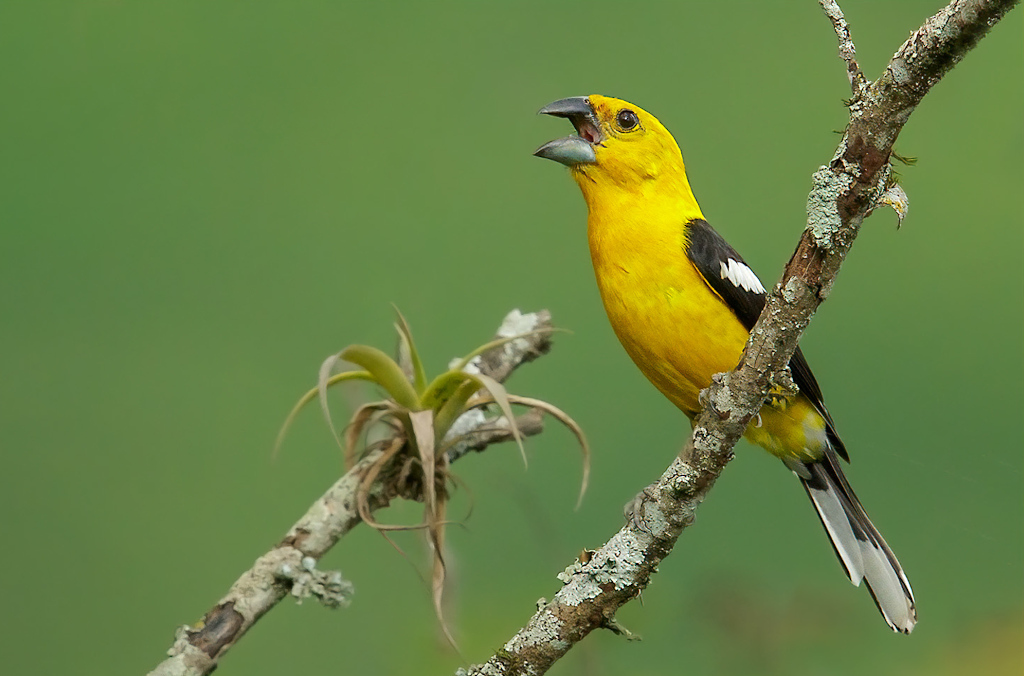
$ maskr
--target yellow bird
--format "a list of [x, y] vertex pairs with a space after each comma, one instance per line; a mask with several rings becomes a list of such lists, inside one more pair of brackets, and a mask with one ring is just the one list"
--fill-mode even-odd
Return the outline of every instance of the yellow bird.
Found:
[[[765, 305], [765, 288], [739, 254], [706, 222], [689, 185], [680, 149], [669, 131], [652, 115], [629, 102], [598, 95], [561, 99], [541, 109], [539, 113], [568, 118], [578, 134], [545, 143], [535, 154], [568, 166], [588, 205], [588, 240], [600, 294], [612, 326], [624, 348], [646, 377], [692, 421], [700, 410], [699, 391], [709, 385], [714, 374], [736, 368], [750, 331]], [[864, 580], [884, 618], [895, 632], [910, 633], [917, 620], [912, 589], [897, 559], [867, 515], [842, 472], [837, 457], [849, 458], [823, 401], [821, 391], [799, 348], [789, 364], [799, 393], [794, 396], [772, 395], [744, 435], [779, 458], [799, 477], [818, 514], [846, 573], [855, 586]]]

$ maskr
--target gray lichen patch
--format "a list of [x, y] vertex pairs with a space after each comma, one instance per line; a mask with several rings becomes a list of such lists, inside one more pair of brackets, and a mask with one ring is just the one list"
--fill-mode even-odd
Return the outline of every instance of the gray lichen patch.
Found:
[[[619, 591], [638, 584], [640, 568], [645, 565], [645, 552], [650, 544], [650, 535], [641, 536], [630, 529], [618, 532], [591, 560], [584, 564], [577, 561], [558, 574], [558, 579], [567, 585], [558, 593], [558, 602], [568, 606], [576, 606], [612, 590]], [[651, 525], [664, 529], [665, 521], [664, 517], [656, 517]]]
[[526, 628], [505, 644], [504, 649], [508, 652], [514, 654], [532, 646], [543, 645], [559, 650], [567, 650], [570, 644], [561, 637], [563, 622], [550, 609], [546, 608], [534, 617]]
[[[676, 496], [692, 493], [695, 486], [699, 478], [699, 472], [688, 463], [684, 462], [677, 458], [674, 463], [675, 471], [671, 479], [671, 489]], [[664, 521], [664, 533], [668, 533], [673, 523], [660, 509], [656, 512]], [[658, 538], [658, 531], [652, 527], [652, 534]]]
[[802, 292], [806, 290], [806, 284], [800, 279], [794, 276], [788, 280], [782, 290], [782, 298], [789, 304], [794, 304], [800, 299]]
[[837, 234], [840, 230], [842, 223], [837, 206], [837, 199], [847, 192], [853, 181], [852, 177], [842, 173], [838, 174], [827, 167], [822, 166], [812, 175], [813, 186], [807, 201], [807, 229], [816, 245], [828, 252], [832, 251]]
[[290, 563], [283, 563], [277, 571], [277, 578], [291, 582], [290, 594], [300, 603], [306, 598], [313, 596], [322, 602], [326, 607], [335, 608], [348, 605], [354, 592], [354, 587], [351, 582], [343, 578], [340, 571], [321, 571], [316, 568], [316, 561], [311, 557], [303, 557], [299, 568]]
[[533, 313], [523, 314], [519, 309], [515, 309], [507, 314], [497, 332], [498, 337], [511, 337], [523, 334], [537, 329], [540, 324], [540, 317], [538, 313]]
[[558, 593], [558, 601], [567, 606], [575, 607], [586, 601], [599, 597], [603, 591], [597, 580], [589, 571], [585, 574], [581, 565], [577, 570], [574, 566], [571, 566], [557, 576], [566, 586]]
[[[510, 338], [527, 334], [539, 330], [550, 316], [545, 312], [523, 313], [518, 309], [514, 309], [506, 315], [496, 334], [500, 338]], [[531, 352], [530, 340], [523, 338], [519, 338], [504, 344], [501, 348], [505, 360], [513, 360]], [[483, 357], [479, 355], [471, 360], [462, 370], [468, 373], [478, 374], [482, 372]], [[449, 368], [453, 368], [461, 359], [455, 358], [449, 364]]]
[[[640, 511], [633, 516], [634, 520], [642, 525], [643, 530], [655, 539], [666, 539], [673, 527], [673, 523], [662, 504], [652, 500], [641, 500], [637, 506]], [[670, 488], [677, 494], [680, 490], [680, 484], [672, 483]], [[637, 562], [638, 566], [643, 562]]]
[[[487, 421], [487, 416], [484, 410], [478, 408], [474, 408], [461, 415], [452, 425], [444, 438], [444, 442], [449, 442], [470, 432], [484, 425]], [[491, 421], [496, 423], [499, 421]], [[499, 420], [506, 420], [502, 418]]]

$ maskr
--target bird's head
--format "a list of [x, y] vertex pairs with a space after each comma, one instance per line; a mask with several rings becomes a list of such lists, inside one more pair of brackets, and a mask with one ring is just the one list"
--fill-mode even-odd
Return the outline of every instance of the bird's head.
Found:
[[651, 184], [670, 190], [679, 188], [678, 182], [686, 183], [684, 164], [679, 147], [670, 133], [654, 116], [634, 104], [618, 99], [597, 95], [561, 99], [542, 108], [538, 113], [568, 118], [578, 134], [554, 140], [540, 147], [534, 154], [569, 166], [589, 203], [592, 191], [616, 187], [632, 191], [646, 191]]

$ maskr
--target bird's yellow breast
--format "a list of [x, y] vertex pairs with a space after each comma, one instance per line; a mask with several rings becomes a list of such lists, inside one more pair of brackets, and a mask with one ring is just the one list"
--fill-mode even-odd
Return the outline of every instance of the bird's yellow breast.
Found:
[[629, 355], [651, 382], [677, 406], [692, 417], [699, 411], [698, 392], [709, 384], [712, 374], [730, 370], [737, 364], [748, 334], [733, 313], [713, 293], [686, 257], [683, 223], [667, 228], [653, 228], [648, 224], [633, 222], [605, 223], [602, 216], [592, 213], [588, 223], [588, 239], [600, 293], [613, 329]]
[[[623, 347], [647, 378], [671, 401], [692, 419], [700, 411], [699, 392], [710, 384], [713, 374], [731, 370], [737, 366], [749, 333], [721, 298], [708, 285], [686, 255], [685, 220], [658, 222], [659, 210], [591, 209], [588, 221], [588, 239], [600, 295], [611, 324]], [[744, 436], [780, 457], [798, 457], [808, 460], [819, 458], [825, 441], [825, 422], [806, 398], [799, 396], [766, 404]]]

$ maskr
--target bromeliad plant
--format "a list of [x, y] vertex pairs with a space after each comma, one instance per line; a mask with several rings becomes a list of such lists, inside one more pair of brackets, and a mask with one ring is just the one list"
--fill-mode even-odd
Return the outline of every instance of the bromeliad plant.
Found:
[[[356, 503], [362, 521], [378, 531], [421, 529], [426, 532], [433, 559], [432, 594], [435, 611], [448, 640], [454, 643], [441, 611], [445, 572], [443, 553], [449, 482], [456, 481], [449, 470], [447, 451], [462, 437], [452, 432], [454, 423], [466, 413], [496, 404], [521, 452], [525, 465], [526, 457], [521, 434], [511, 407], [525, 406], [547, 412], [573, 432], [579, 443], [583, 458], [583, 476], [577, 507], [589, 481], [589, 448], [580, 426], [569, 416], [549, 402], [510, 394], [500, 382], [486, 375], [467, 368], [475, 357], [509, 342], [553, 329], [544, 329], [489, 341], [450, 365], [449, 369], [429, 381], [407, 323], [398, 310], [395, 326], [399, 339], [397, 361], [375, 347], [354, 344], [327, 358], [321, 366], [317, 386], [305, 394], [291, 410], [277, 438], [278, 448], [297, 414], [314, 399], [319, 398], [321, 409], [333, 436], [343, 450], [347, 468], [353, 467], [357, 456], [379, 448], [382, 452], [364, 473], [357, 490]], [[381, 472], [390, 467], [400, 467], [400, 485], [421, 487], [411, 495], [424, 503], [424, 519], [416, 525], [381, 524], [371, 517], [370, 494]], [[342, 440], [333, 423], [327, 399], [327, 388], [349, 381], [373, 382], [387, 393], [388, 399], [361, 405], [351, 417]], [[364, 433], [377, 424], [388, 426], [392, 433], [379, 443], [359, 445]], [[360, 369], [334, 373], [341, 363], [353, 364]]]

